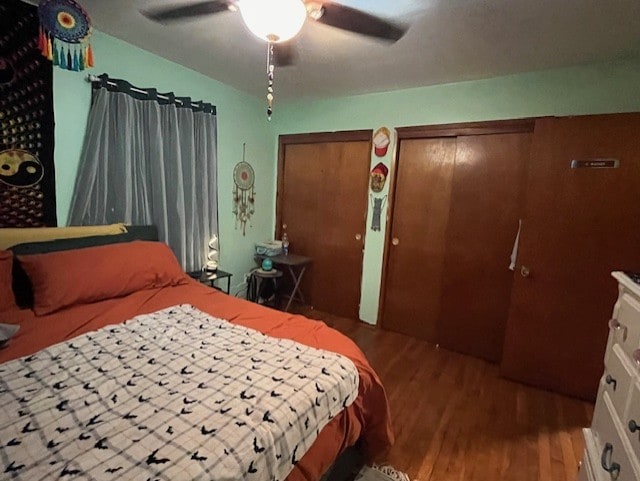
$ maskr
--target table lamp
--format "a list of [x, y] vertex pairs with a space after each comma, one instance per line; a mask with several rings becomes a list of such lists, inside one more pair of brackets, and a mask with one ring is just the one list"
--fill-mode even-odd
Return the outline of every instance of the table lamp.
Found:
[[219, 249], [218, 251], [219, 244], [217, 235], [213, 235], [208, 244], [209, 250], [207, 256], [207, 260], [205, 268], [206, 272], [216, 272], [218, 268], [219, 258]]

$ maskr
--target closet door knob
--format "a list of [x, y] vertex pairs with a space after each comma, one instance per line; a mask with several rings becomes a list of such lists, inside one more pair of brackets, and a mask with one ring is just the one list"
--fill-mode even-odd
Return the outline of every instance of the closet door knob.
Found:
[[520, 270], [521, 276], [525, 278], [529, 277], [531, 273], [529, 268], [528, 267], [523, 265]]
[[362, 240], [362, 235], [358, 233], [358, 234], [355, 235], [355, 240], [359, 241]]
[[393, 238], [392, 241], [392, 245], [394, 246], [398, 246], [400, 242], [398, 238]]
[[607, 375], [605, 379], [605, 382], [610, 385], [613, 385], [613, 390], [615, 391], [617, 387], [617, 383], [616, 379], [611, 376], [612, 375]]

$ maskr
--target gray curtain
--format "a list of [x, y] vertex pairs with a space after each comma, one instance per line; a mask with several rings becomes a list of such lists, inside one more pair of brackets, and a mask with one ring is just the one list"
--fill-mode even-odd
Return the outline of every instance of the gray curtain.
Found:
[[171, 94], [158, 94], [152, 89], [138, 89], [123, 81], [116, 81], [101, 75], [101, 80], [94, 83], [93, 99], [69, 216], [69, 225], [96, 225], [120, 222], [135, 224], [153, 224], [158, 227], [160, 238], [172, 248], [181, 264], [186, 271], [200, 270], [205, 263], [209, 240], [218, 230], [216, 169], [217, 165], [216, 121], [215, 108], [207, 104], [193, 103], [187, 98], [176, 98]]

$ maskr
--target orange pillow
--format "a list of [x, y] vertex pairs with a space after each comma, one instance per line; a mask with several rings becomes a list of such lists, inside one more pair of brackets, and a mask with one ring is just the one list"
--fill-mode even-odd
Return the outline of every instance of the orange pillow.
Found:
[[189, 279], [180, 266], [175, 256], [168, 246], [160, 242], [134, 241], [133, 242], [33, 255], [18, 256], [19, 261], [30, 279], [34, 294], [34, 312], [38, 315], [45, 315], [69, 306], [96, 302], [101, 300], [125, 296], [136, 291], [187, 283]]
[[4, 311], [16, 308], [16, 305], [12, 287], [12, 279], [13, 255], [11, 251], [0, 250], [0, 311]]

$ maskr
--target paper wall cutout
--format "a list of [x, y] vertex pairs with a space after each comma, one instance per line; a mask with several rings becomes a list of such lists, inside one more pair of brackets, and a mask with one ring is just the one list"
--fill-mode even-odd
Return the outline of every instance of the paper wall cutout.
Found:
[[370, 186], [372, 191], [376, 193], [381, 192], [384, 188], [389, 170], [384, 164], [380, 162], [372, 170], [370, 176]]
[[383, 157], [387, 154], [388, 148], [390, 144], [391, 138], [391, 134], [390, 130], [386, 127], [381, 127], [375, 131], [373, 137], [374, 150], [374, 154], [378, 157]]
[[381, 231], [381, 216], [382, 210], [386, 202], [387, 197], [386, 195], [383, 197], [375, 198], [371, 196], [373, 207], [373, 212], [372, 219], [371, 230], [376, 231]]

